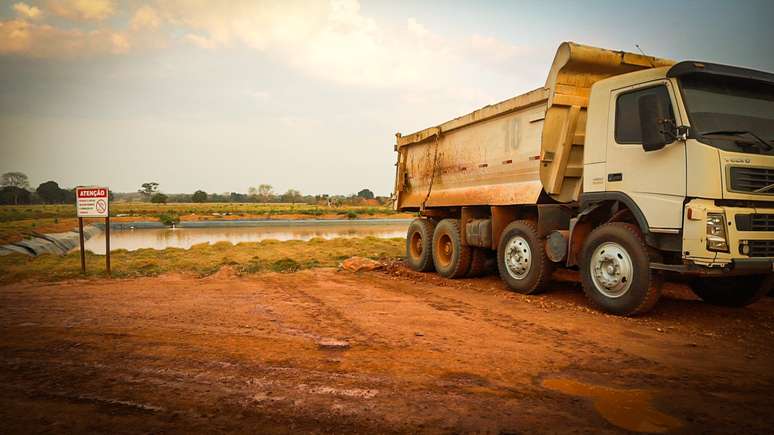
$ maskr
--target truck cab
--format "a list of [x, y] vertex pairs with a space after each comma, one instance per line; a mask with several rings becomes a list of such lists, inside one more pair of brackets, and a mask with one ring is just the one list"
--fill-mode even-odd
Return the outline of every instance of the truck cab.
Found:
[[[651, 233], [670, 242], [662, 244], [673, 249], [679, 245], [680, 257], [686, 266], [741, 272], [771, 273], [774, 255], [774, 75], [740, 68], [696, 62], [683, 62], [670, 67], [655, 68], [612, 77], [592, 85], [588, 112], [587, 139], [584, 150], [584, 172], [583, 199], [587, 203], [606, 197], [622, 197], [639, 215], [639, 222]], [[643, 119], [642, 112], [650, 108], [657, 119]], [[649, 139], [647, 129], [653, 131]]]
[[[729, 281], [716, 279], [721, 276], [756, 275], [761, 277], [774, 273], [774, 74], [715, 64], [687, 61], [668, 67], [659, 67], [611, 77], [597, 82], [591, 87], [584, 153], [584, 175], [581, 208], [610, 200], [622, 203], [634, 216], [649, 245], [659, 250], [659, 261], [651, 264], [652, 268], [695, 276], [694, 285], [701, 295], [701, 286], [717, 290], [703, 295], [704, 299], [721, 298], [719, 287]], [[739, 304], [747, 297], [732, 298]]]

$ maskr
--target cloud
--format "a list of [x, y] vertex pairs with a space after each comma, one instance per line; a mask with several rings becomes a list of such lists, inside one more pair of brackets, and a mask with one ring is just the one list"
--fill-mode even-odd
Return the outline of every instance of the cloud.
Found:
[[51, 57], [78, 57], [96, 54], [119, 54], [127, 52], [132, 45], [124, 34], [105, 29], [86, 31], [75, 29], [63, 29], [44, 24], [38, 24], [18, 19], [0, 22], [0, 54], [14, 54], [40, 58]]
[[203, 36], [195, 34], [186, 34], [184, 37], [185, 40], [198, 47], [204, 49], [213, 49], [217, 46], [216, 42]]
[[320, 0], [300, 1], [296, 0], [272, 1], [233, 0], [222, 2], [215, 2], [203, 0], [168, 0], [156, 2], [156, 6], [164, 17], [176, 25], [188, 29], [188, 33], [204, 37], [210, 41], [207, 45], [226, 46], [241, 44], [259, 51], [290, 43], [304, 41], [321, 23], [328, 3]]
[[[449, 100], [472, 104], [486, 103], [482, 95], [472, 92], [459, 92], [460, 86], [473, 76], [484, 81], [493, 74], [510, 78], [514, 69], [524, 72], [526, 65], [523, 61], [529, 54], [526, 49], [491, 36], [473, 35], [450, 37], [441, 36], [415, 18], [408, 18], [401, 22], [384, 22], [362, 13], [359, 0], [233, 0], [218, 2], [207, 0], [146, 0], [133, 11], [123, 26], [114, 20], [106, 21], [100, 30], [79, 30], [78, 26], [63, 28], [33, 24], [31, 20], [17, 19], [0, 23], [0, 53], [15, 53], [38, 57], [55, 56], [79, 56], [126, 53], [146, 49], [161, 49], [170, 45], [188, 44], [210, 51], [222, 48], [247, 48], [312, 78], [348, 86], [397, 89], [404, 95], [430, 94], [442, 90]], [[116, 12], [114, 0], [48, 0], [51, 11], [58, 15], [80, 20], [103, 20]]]
[[100, 21], [112, 16], [115, 12], [115, 4], [114, 0], [48, 0], [48, 7], [55, 15], [72, 20], [83, 21]]
[[33, 20], [41, 18], [42, 14], [41, 9], [35, 6], [31, 6], [25, 3], [20, 2], [13, 5], [14, 11], [22, 18]]
[[265, 1], [237, 0], [215, 3], [202, 0], [168, 0], [155, 3], [165, 19], [190, 31], [182, 38], [187, 42], [207, 50], [241, 45], [272, 56], [311, 77], [348, 85], [375, 87], [390, 87], [413, 86], [417, 88], [448, 85], [462, 64], [477, 63], [487, 68], [501, 67], [525, 54], [524, 49], [490, 36], [474, 35], [470, 37], [455, 39], [444, 38], [433, 32], [413, 17], [401, 24], [393, 25], [381, 23], [362, 13], [358, 0]]
[[130, 29], [137, 31], [148, 29], [157, 29], [161, 24], [161, 20], [155, 9], [147, 5], [143, 5], [136, 10], [130, 22]]

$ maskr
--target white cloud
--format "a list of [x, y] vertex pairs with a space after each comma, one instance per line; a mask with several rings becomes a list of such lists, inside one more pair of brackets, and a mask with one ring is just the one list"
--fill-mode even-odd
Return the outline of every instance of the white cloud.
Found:
[[242, 45], [273, 56], [309, 76], [342, 84], [373, 87], [398, 87], [407, 86], [417, 88], [450, 85], [463, 64], [479, 63], [485, 68], [501, 66], [525, 53], [522, 48], [491, 37], [476, 35], [466, 38], [450, 40], [437, 35], [414, 18], [408, 18], [402, 26], [390, 26], [364, 15], [357, 0], [268, 1], [234, 0], [218, 3], [201, 0], [168, 0], [155, 3], [164, 18], [189, 31], [183, 38], [188, 42], [204, 49]]
[[14, 11], [22, 18], [33, 20], [39, 19], [42, 15], [41, 9], [35, 6], [31, 6], [25, 3], [15, 3], [13, 6]]
[[114, 0], [48, 0], [48, 7], [54, 14], [71, 20], [86, 21], [100, 21], [112, 16], [115, 12], [116, 6]]
[[[522, 74], [525, 68], [519, 64], [530, 54], [527, 49], [490, 36], [469, 35], [458, 38], [442, 37], [411, 16], [400, 23], [379, 21], [362, 13], [358, 0], [292, 0], [276, 1], [233, 0], [218, 2], [207, 0], [145, 0], [133, 12], [121, 31], [105, 27], [98, 30], [80, 30], [76, 27], [58, 28], [17, 19], [0, 23], [0, 53], [17, 53], [32, 56], [82, 56], [108, 53], [119, 54], [153, 47], [158, 49], [176, 41], [212, 51], [221, 48], [249, 48], [310, 77], [343, 85], [398, 90], [404, 99], [415, 100], [418, 95], [432, 95], [454, 104], [473, 106], [492, 102], [481, 92], [461, 91], [465, 83], [471, 89], [487, 89], [486, 80], [494, 75], [511, 78], [516, 68]], [[55, 14], [75, 19], [101, 20], [114, 14], [117, 8], [113, 0], [49, 0], [49, 6]]]
[[37, 24], [22, 20], [17, 19], [0, 22], [0, 54], [19, 54], [34, 57], [78, 57], [96, 54], [118, 54], [127, 52], [131, 46], [126, 36], [119, 32], [103, 29], [88, 32], [76, 29], [63, 29], [44, 24]]
[[184, 36], [185, 40], [198, 47], [204, 49], [212, 49], [216, 48], [217, 44], [216, 42], [206, 37], [200, 35], [194, 34], [188, 34]]
[[268, 91], [260, 90], [258, 91], [254, 91], [249, 93], [250, 96], [255, 99], [263, 102], [268, 101], [271, 95]]
[[138, 31], [146, 29], [157, 29], [161, 24], [161, 20], [155, 9], [147, 5], [144, 5], [136, 10], [130, 22], [130, 28], [134, 31]]

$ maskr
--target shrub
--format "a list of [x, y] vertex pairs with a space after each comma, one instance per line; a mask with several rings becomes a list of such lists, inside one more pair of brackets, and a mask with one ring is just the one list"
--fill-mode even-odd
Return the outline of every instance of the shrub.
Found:
[[207, 197], [208, 197], [207, 193], [201, 190], [197, 190], [192, 196], [191, 198], [192, 202], [197, 203], [203, 203], [207, 201]]
[[158, 217], [159, 221], [165, 225], [170, 226], [177, 224], [180, 221], [179, 216], [175, 215], [165, 214], [159, 214]]
[[150, 201], [151, 203], [158, 204], [166, 204], [168, 199], [167, 195], [166, 195], [162, 193], [156, 193], [151, 196]]
[[284, 258], [273, 262], [271, 266], [271, 270], [275, 272], [285, 272], [283, 273], [295, 272], [301, 269], [301, 265], [296, 261], [290, 258]]

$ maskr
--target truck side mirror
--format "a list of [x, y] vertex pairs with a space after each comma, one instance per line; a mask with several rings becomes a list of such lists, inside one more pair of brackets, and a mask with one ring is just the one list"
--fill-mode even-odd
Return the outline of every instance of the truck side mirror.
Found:
[[674, 135], [669, 133], [674, 129], [674, 123], [664, 102], [658, 95], [652, 94], [647, 94], [639, 97], [638, 104], [643, 151], [655, 151], [663, 148], [668, 144], [674, 141]]

